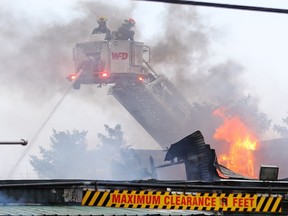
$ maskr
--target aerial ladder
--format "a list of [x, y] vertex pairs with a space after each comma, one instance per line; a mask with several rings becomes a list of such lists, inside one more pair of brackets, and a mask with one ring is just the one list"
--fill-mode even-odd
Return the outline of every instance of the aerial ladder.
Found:
[[162, 74], [155, 74], [155, 79], [140, 88], [136, 87], [124, 88], [118, 88], [114, 86], [110, 88], [109, 94], [113, 95], [117, 100], [138, 122], [164, 149], [169, 144], [171, 144], [178, 140], [185, 135], [189, 134], [188, 123], [191, 123], [190, 118], [191, 113], [190, 110], [190, 106], [182, 95], [178, 91], [172, 83]]
[[141, 42], [125, 40], [114, 40], [110, 41], [100, 40], [92, 40], [88, 42], [77, 43], [74, 48], [73, 53], [76, 71], [76, 73], [67, 77], [70, 81], [74, 80], [73, 89], [79, 89], [82, 84], [96, 84], [99, 86], [111, 84], [108, 94], [113, 96], [154, 139], [161, 147], [165, 149], [171, 144], [188, 135], [194, 130], [193, 125], [192, 107], [172, 83], [164, 74], [156, 73], [150, 65], [150, 48]]

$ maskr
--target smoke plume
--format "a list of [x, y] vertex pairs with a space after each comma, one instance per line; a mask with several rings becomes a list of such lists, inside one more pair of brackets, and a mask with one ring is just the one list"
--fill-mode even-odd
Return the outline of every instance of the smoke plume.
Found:
[[[183, 94], [192, 105], [195, 118], [191, 124], [195, 124], [195, 130], [200, 130], [204, 135], [206, 142], [218, 151], [224, 151], [223, 146], [212, 138], [216, 129], [222, 121], [212, 114], [215, 109], [225, 106], [230, 115], [238, 115], [260, 135], [264, 133], [270, 126], [271, 121], [266, 114], [259, 110], [257, 98], [246, 93], [246, 87], [243, 81], [244, 68], [233, 60], [229, 59], [219, 64], [211, 65], [209, 59], [214, 57], [209, 51], [211, 41], [215, 30], [207, 25], [194, 7], [186, 7], [170, 5], [163, 17], [164, 23], [162, 30], [163, 34], [149, 40], [155, 44], [151, 47], [152, 59], [151, 65], [157, 72], [165, 74]], [[1, 80], [5, 80], [0, 88], [19, 95], [26, 101], [37, 106], [46, 103], [58, 94], [63, 94], [68, 85], [65, 77], [73, 71], [72, 48], [75, 43], [88, 40], [89, 36], [96, 25], [96, 18], [103, 15], [109, 15], [109, 26], [113, 31], [122, 23], [123, 19], [132, 15], [135, 9], [135, 5], [131, 4], [125, 8], [114, 7], [110, 5], [94, 1], [88, 2], [79, 2], [75, 9], [81, 14], [68, 22], [37, 23], [25, 18], [17, 17], [10, 13], [0, 10], [0, 21], [1, 32], [0, 39], [2, 46], [0, 72]], [[101, 104], [95, 103], [95, 107], [110, 107], [102, 111], [102, 115], [106, 114], [115, 117], [123, 114], [123, 109], [110, 100], [105, 100], [107, 88], [102, 92], [93, 85], [82, 89], [76, 94], [83, 101], [94, 103], [96, 97]], [[141, 38], [141, 27], [137, 27], [135, 39]], [[132, 123], [131, 130], [136, 123]], [[145, 42], [149, 46], [149, 41]]]

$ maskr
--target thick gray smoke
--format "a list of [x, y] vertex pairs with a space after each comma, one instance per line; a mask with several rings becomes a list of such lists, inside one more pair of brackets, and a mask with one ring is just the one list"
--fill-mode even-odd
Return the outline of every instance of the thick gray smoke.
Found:
[[[209, 46], [213, 36], [213, 30], [205, 25], [205, 21], [201, 19], [194, 7], [183, 7], [171, 5], [164, 17], [163, 35], [151, 40], [152, 48], [152, 60], [151, 64], [157, 72], [164, 73], [193, 105], [195, 116], [195, 121], [190, 123], [203, 132], [206, 142], [220, 152], [226, 147], [212, 138], [215, 130], [223, 121], [217, 117], [213, 116], [212, 112], [219, 107], [226, 107], [229, 115], [238, 115], [260, 135], [270, 127], [270, 119], [258, 109], [258, 99], [245, 93], [245, 85], [242, 80], [244, 71], [242, 66], [231, 60], [215, 65], [209, 64], [209, 58], [214, 57], [209, 54]], [[8, 13], [0, 13], [0, 19], [8, 22], [0, 22], [1, 31], [0, 40], [2, 46], [0, 72], [1, 80], [5, 80], [1, 88], [14, 93], [10, 94], [21, 94], [24, 100], [36, 105], [45, 103], [59, 93], [64, 93], [68, 82], [65, 78], [69, 73], [74, 71], [72, 57], [72, 48], [76, 42], [86, 41], [96, 25], [97, 16], [108, 15], [109, 19], [109, 26], [113, 31], [120, 25], [124, 18], [129, 17], [134, 11], [133, 5], [126, 8], [113, 7], [94, 1], [90, 2], [80, 2], [75, 9], [80, 12], [81, 16], [75, 18], [67, 23], [59, 22], [47, 25], [40, 26], [29, 20], [21, 19]], [[101, 93], [94, 86], [81, 89], [77, 96], [86, 101], [94, 101], [94, 97], [101, 98], [108, 97], [105, 93], [107, 89]], [[121, 114], [122, 108], [112, 106], [111, 100], [107, 100], [99, 106], [109, 107], [109, 112]], [[141, 38], [141, 27], [137, 25], [136, 37]], [[145, 42], [149, 46], [149, 41]]]
[[[210, 65], [209, 60], [214, 57], [209, 53], [209, 47], [215, 30], [204, 25], [205, 21], [201, 19], [194, 8], [181, 7], [177, 6], [177, 10], [172, 5], [165, 18], [166, 24], [163, 30], [166, 38], [161, 38], [157, 44], [152, 48], [153, 58], [153, 63], [165, 74], [170, 77], [172, 81], [188, 99], [192, 103], [204, 104], [207, 103], [215, 108], [224, 107], [228, 110], [230, 115], [236, 115], [240, 116], [260, 134], [264, 132], [268, 129], [270, 122], [267, 117], [258, 109], [258, 99], [244, 92], [246, 87], [243, 78], [244, 68], [233, 60], [229, 60], [215, 65]], [[199, 123], [198, 121], [206, 122], [211, 122], [211, 116], [201, 115], [195, 124]], [[214, 131], [209, 132], [214, 134]]]
[[[218, 141], [213, 138], [216, 129], [223, 123], [223, 119], [213, 115], [213, 111], [219, 108], [225, 108], [227, 116], [234, 116], [238, 117], [256, 133], [261, 142], [261, 136], [271, 127], [271, 121], [268, 116], [259, 109], [259, 100], [253, 95], [247, 93], [248, 87], [245, 83], [244, 76], [245, 68], [232, 59], [228, 59], [224, 62], [212, 65], [208, 60], [213, 57], [209, 52], [209, 47], [213, 38], [215, 30], [205, 25], [205, 21], [201, 20], [194, 7], [187, 7], [171, 6], [165, 17], [165, 25], [163, 29], [164, 38], [158, 38], [158, 42], [152, 49], [152, 59], [155, 68], [171, 78], [170, 79], [193, 105], [195, 117], [194, 122], [190, 123], [195, 125], [195, 129], [199, 129], [204, 135], [206, 142], [216, 149], [217, 154], [227, 151], [227, 145], [222, 141]], [[258, 166], [265, 158], [260, 156], [262, 151], [263, 155], [267, 154], [269, 148], [262, 148], [260, 142], [260, 149], [257, 153], [256, 161]], [[285, 171], [285, 165], [281, 163], [282, 173], [288, 173], [287, 168]]]
[[[83, 14], [81, 17], [75, 18], [68, 23], [58, 22], [51, 24], [44, 24], [40, 26], [34, 23], [30, 20], [23, 20], [19, 17], [15, 17], [11, 14], [0, 13], [5, 21], [0, 23], [1, 29], [0, 42], [3, 44], [0, 58], [1, 62], [0, 68], [2, 80], [5, 80], [4, 85], [10, 89], [16, 88], [21, 90], [23, 97], [33, 103], [38, 102], [44, 103], [50, 98], [59, 92], [64, 92], [68, 82], [65, 78], [69, 73], [73, 73], [74, 67], [72, 56], [72, 49], [75, 43], [88, 40], [93, 28], [97, 26], [96, 20], [99, 16], [112, 14], [119, 19], [110, 20], [109, 25], [115, 29], [124, 20], [123, 14], [128, 15], [131, 8], [122, 9], [116, 8], [96, 2], [88, 2], [82, 3], [80, 2], [75, 9]], [[88, 94], [85, 91], [82, 96]]]

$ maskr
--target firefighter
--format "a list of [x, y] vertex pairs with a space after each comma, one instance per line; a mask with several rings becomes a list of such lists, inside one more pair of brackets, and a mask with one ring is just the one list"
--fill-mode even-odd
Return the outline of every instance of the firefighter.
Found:
[[117, 32], [117, 34], [116, 39], [119, 40], [129, 40], [134, 41], [134, 36], [135, 32], [132, 30], [130, 29], [135, 26], [136, 23], [134, 19], [130, 18], [127, 19], [125, 19], [124, 22], [119, 28]]
[[95, 28], [92, 32], [92, 36], [94, 34], [106, 34], [105, 36], [105, 40], [110, 40], [112, 39], [111, 30], [108, 28], [106, 22], [107, 24], [107, 18], [106, 18], [102, 16], [103, 17], [99, 17], [99, 19], [97, 21], [99, 26]]

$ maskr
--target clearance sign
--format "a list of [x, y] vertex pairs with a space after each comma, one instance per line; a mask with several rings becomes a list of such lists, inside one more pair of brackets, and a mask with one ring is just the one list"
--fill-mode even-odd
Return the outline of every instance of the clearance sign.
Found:
[[109, 207], [132, 208], [166, 209], [196, 210], [209, 211], [219, 211], [252, 212], [281, 212], [281, 204], [282, 196], [262, 196], [255, 194], [240, 194], [212, 193], [193, 193], [179, 194], [171, 192], [161, 191], [139, 191], [117, 190], [105, 191], [83, 190], [82, 205], [89, 206], [102, 206]]

